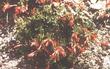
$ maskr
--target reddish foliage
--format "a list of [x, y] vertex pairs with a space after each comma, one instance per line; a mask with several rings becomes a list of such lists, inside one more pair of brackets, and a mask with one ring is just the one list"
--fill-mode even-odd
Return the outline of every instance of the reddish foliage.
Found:
[[78, 33], [74, 33], [76, 32], [72, 33], [71, 41], [72, 40], [78, 42], [79, 42], [79, 40]]
[[28, 9], [28, 7], [27, 6], [23, 6], [11, 5], [8, 3], [6, 3], [3, 7], [2, 9], [4, 13], [5, 12], [12, 8], [12, 6], [15, 10], [14, 11], [16, 15], [23, 13], [25, 13]]
[[62, 16], [59, 18], [64, 24], [67, 19], [66, 16]]
[[96, 40], [97, 36], [98, 37], [97, 33], [93, 33], [92, 35], [91, 33], [91, 40]]
[[8, 9], [10, 8], [10, 4], [8, 3], [7, 3], [3, 6], [3, 10], [2, 8], [3, 12], [4, 12]]
[[15, 14], [17, 15], [21, 13], [21, 7], [15, 7]]
[[20, 48], [22, 46], [20, 45], [16, 45], [12, 48], [17, 49], [15, 48]]
[[20, 7], [22, 6], [18, 6], [16, 7], [15, 8], [15, 14], [17, 15], [23, 13], [24, 13], [28, 10], [27, 6], [24, 6]]
[[106, 7], [110, 7], [110, 0], [106, 0]]
[[34, 57], [35, 53], [36, 52], [32, 52], [28, 54], [27, 57], [30, 58]]
[[38, 40], [34, 39], [33, 39], [31, 43], [31, 46], [33, 46], [37, 49], [38, 47], [39, 49], [40, 43]]
[[74, 19], [72, 17], [69, 21], [69, 25], [72, 29], [74, 25]]
[[66, 54], [63, 48], [62, 47], [58, 47], [57, 46], [56, 51], [58, 51], [61, 56], [64, 57], [66, 56]]
[[39, 4], [45, 4], [46, 2], [46, 0], [37, 0], [35, 1]]
[[110, 46], [110, 42], [106, 41], [102, 42], [101, 41], [101, 46], [105, 46], [106, 47]]
[[84, 52], [86, 49], [86, 47], [82, 47], [78, 46], [77, 48], [78, 48], [80, 53]]
[[73, 48], [71, 46], [67, 46], [66, 49], [68, 51], [68, 55], [69, 54], [73, 53]]
[[66, 55], [66, 54], [63, 48], [61, 47], [57, 47], [54, 52], [54, 54], [53, 52], [51, 56], [50, 54], [50, 58], [55, 61], [59, 61], [59, 57], [65, 57]]
[[54, 54], [50, 55], [50, 58], [54, 61], [58, 61], [59, 60], [56, 53], [52, 53]]
[[2, 9], [3, 12], [7, 12], [9, 9], [14, 8], [15, 8], [15, 10], [15, 14], [17, 12], [18, 13], [18, 11], [16, 11], [17, 10], [23, 10], [23, 9], [15, 4], [13, 5], [8, 4], [10, 3], [5, 3]]

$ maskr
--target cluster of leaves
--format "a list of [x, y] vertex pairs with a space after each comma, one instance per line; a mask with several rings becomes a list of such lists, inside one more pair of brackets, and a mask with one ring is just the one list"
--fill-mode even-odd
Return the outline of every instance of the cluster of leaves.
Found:
[[[46, 69], [50, 69], [56, 67], [58, 67], [54, 69], [63, 69], [63, 67], [66, 68], [71, 68], [73, 64], [74, 58], [79, 55], [83, 52], [89, 47], [89, 43], [92, 42], [97, 42], [96, 38], [98, 37], [97, 32], [94, 31], [95, 28], [101, 24], [101, 23], [96, 24], [96, 20], [98, 22], [100, 22], [100, 19], [104, 19], [106, 17], [106, 19], [102, 21], [108, 21], [109, 24], [108, 16], [107, 16], [109, 12], [106, 13], [102, 15], [98, 15], [100, 14], [99, 10], [91, 8], [87, 5], [85, 4], [89, 4], [88, 1], [79, 3], [67, 2], [59, 0], [54, 0], [50, 1], [46, 0], [32, 0], [34, 1], [28, 0], [30, 1], [24, 0], [19, 0], [15, 3], [11, 5], [11, 3], [7, 1], [7, 4], [6, 1], [2, 9], [4, 13], [10, 14], [14, 18], [10, 20], [11, 16], [9, 19], [6, 19], [10, 22], [12, 20], [15, 24], [17, 36], [16, 39], [20, 41], [24, 45], [15, 45], [14, 48], [16, 51], [20, 51], [21, 54], [25, 55], [25, 59], [33, 61], [34, 64], [35, 62], [35, 67], [38, 68], [44, 67]], [[103, 45], [106, 43], [102, 43]]]

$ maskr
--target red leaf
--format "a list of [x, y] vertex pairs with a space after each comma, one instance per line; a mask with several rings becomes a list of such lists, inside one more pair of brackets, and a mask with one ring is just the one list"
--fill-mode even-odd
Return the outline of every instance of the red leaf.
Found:
[[6, 3], [3, 7], [3, 11], [4, 13], [7, 9], [11, 8], [10, 7], [9, 3]]
[[24, 13], [29, 9], [27, 8], [29, 7], [25, 6], [20, 7], [22, 6], [19, 6], [15, 7], [15, 14], [17, 15], [23, 13]]
[[32, 52], [27, 55], [28, 58], [32, 58], [35, 54], [35, 52]]
[[98, 37], [96, 33], [93, 33], [91, 36], [91, 40], [96, 40], [97, 36]]
[[68, 52], [72, 53], [73, 51], [71, 47], [67, 47]]
[[81, 53], [85, 51], [87, 49], [83, 48], [80, 48], [80, 51]]
[[15, 7], [15, 14], [17, 15], [21, 13], [21, 7]]
[[63, 1], [61, 0], [52, 0], [54, 2], [58, 2], [56, 3]]
[[3, 7], [2, 9], [4, 13], [5, 12], [12, 7], [16, 6], [18, 5], [11, 5], [8, 3], [6, 3]]
[[21, 45], [17, 45], [13, 47], [15, 49], [21, 47]]
[[75, 42], [79, 42], [79, 38], [77, 33], [73, 33], [72, 36], [72, 40], [77, 41]]
[[106, 41], [107, 42], [101, 42], [101, 46], [106, 46], [104, 47], [110, 46], [110, 42]]
[[76, 49], [75, 47], [70, 47], [72, 46], [66, 48], [68, 52], [68, 54], [74, 53], [75, 54], [77, 50]]
[[72, 28], [74, 25], [74, 19], [70, 19], [69, 24], [70, 27]]
[[60, 19], [61, 21], [65, 22], [67, 20], [65, 16], [61, 16]]
[[45, 48], [46, 47], [47, 48], [49, 46], [53, 46], [51, 47], [55, 46], [55, 42], [51, 39], [47, 38], [48, 39], [44, 39], [41, 43], [38, 49], [39, 51], [41, 48]]
[[106, 7], [110, 7], [110, 0], [106, 0]]
[[46, 2], [46, 0], [37, 0], [35, 1], [39, 4], [45, 4]]
[[76, 55], [76, 50], [77, 52], [76, 48], [72, 48], [74, 54], [75, 53]]
[[50, 58], [55, 61], [59, 60], [58, 59], [58, 58], [55, 52], [51, 55], [50, 54]]
[[62, 47], [58, 47], [57, 46], [56, 51], [58, 51], [61, 56], [64, 57], [66, 56], [66, 54], [63, 48]]
[[35, 46], [37, 49], [40, 45], [40, 42], [38, 40], [34, 39], [33, 39], [31, 43], [31, 46]]

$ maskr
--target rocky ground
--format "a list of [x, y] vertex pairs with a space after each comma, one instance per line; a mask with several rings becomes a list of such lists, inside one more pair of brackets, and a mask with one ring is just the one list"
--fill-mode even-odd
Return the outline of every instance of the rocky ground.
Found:
[[6, 48], [10, 45], [8, 45], [11, 40], [14, 40], [14, 36], [12, 35], [13, 31], [9, 32], [7, 31], [9, 30], [1, 29], [0, 32], [0, 69], [17, 69], [16, 66], [20, 60], [18, 59], [11, 59], [10, 55], [7, 49], [7, 51], [4, 49]]

